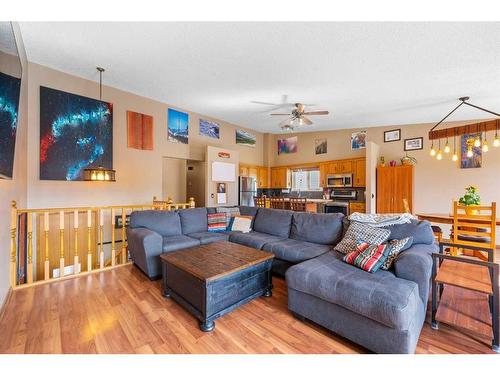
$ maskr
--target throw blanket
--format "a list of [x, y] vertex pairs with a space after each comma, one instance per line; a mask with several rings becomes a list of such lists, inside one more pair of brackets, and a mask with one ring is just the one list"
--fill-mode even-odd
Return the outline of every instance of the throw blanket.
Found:
[[358, 222], [374, 227], [383, 227], [395, 225], [400, 224], [410, 223], [411, 220], [417, 218], [412, 215], [408, 213], [398, 214], [373, 214], [359, 213], [355, 212], [349, 216], [349, 220]]

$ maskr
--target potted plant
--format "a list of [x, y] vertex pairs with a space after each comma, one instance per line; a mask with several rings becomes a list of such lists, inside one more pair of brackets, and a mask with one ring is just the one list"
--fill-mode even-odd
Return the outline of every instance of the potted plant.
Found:
[[466, 206], [466, 213], [469, 215], [476, 215], [478, 214], [478, 210], [473, 208], [473, 206], [477, 206], [480, 205], [480, 197], [477, 191], [477, 187], [470, 185], [465, 188], [465, 192], [464, 196], [460, 197], [459, 202], [462, 205]]

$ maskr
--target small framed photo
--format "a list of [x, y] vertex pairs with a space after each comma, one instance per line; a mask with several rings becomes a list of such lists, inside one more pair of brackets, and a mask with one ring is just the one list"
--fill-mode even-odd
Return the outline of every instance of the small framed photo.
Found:
[[217, 183], [217, 193], [220, 194], [225, 194], [226, 192], [226, 183]]
[[416, 137], [418, 138], [414, 138], [406, 139], [404, 141], [404, 151], [408, 151], [421, 150], [423, 149], [423, 137]]
[[384, 131], [384, 142], [389, 142], [400, 141], [401, 139], [401, 129], [394, 129], [396, 130]]

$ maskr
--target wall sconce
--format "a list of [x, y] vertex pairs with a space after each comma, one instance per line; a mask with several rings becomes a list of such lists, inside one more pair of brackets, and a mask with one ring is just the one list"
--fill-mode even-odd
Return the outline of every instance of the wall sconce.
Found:
[[111, 182], [115, 182], [115, 170], [107, 169], [106, 169], [101, 166], [97, 167], [99, 168], [88, 168], [83, 170], [84, 181], [98, 181]]

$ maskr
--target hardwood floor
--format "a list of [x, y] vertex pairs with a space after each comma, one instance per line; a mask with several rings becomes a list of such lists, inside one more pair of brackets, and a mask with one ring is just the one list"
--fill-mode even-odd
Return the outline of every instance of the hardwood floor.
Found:
[[[163, 298], [160, 291], [160, 281], [150, 282], [135, 266], [125, 266], [113, 270], [35, 287], [14, 291], [0, 324], [0, 353], [239, 353], [367, 353], [365, 349], [314, 324], [296, 320], [287, 309], [287, 298], [284, 280], [275, 278], [272, 298], [259, 298], [216, 320], [216, 329], [212, 332], [204, 333], [199, 330], [197, 321], [172, 300]], [[423, 327], [416, 353], [492, 353], [488, 340], [477, 338], [441, 324], [439, 331], [433, 331], [427, 322]]]

